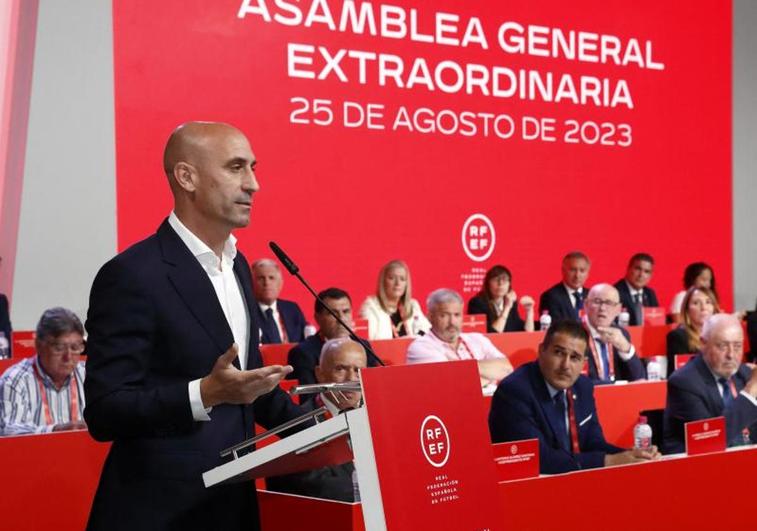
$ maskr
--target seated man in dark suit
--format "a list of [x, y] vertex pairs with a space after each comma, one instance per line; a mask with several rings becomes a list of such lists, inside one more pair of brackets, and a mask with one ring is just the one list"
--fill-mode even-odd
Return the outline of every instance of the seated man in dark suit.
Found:
[[634, 326], [643, 325], [643, 307], [658, 307], [659, 303], [655, 291], [647, 286], [652, 276], [654, 265], [654, 260], [652, 256], [646, 253], [637, 253], [630, 258], [625, 277], [616, 282], [615, 286], [619, 291], [621, 305], [629, 311], [629, 325]]
[[[325, 467], [315, 470], [267, 478], [266, 482], [269, 490], [307, 496], [331, 499], [349, 502], [360, 501], [355, 499], [356, 489], [356, 478], [354, 478], [354, 466], [352, 461], [338, 465]], [[329, 340], [324, 344], [319, 364], [315, 369], [317, 383], [335, 383], [358, 381], [358, 371], [366, 367], [366, 353], [361, 345], [346, 337]], [[327, 407], [330, 416], [334, 416], [346, 410], [358, 407], [363, 399], [359, 391], [318, 394], [306, 404], [315, 409], [323, 406]]]
[[630, 336], [627, 331], [613, 324], [613, 322], [621, 310], [618, 291], [612, 286], [608, 284], [596, 284], [588, 293], [586, 304], [586, 315], [583, 321], [590, 336], [586, 352], [588, 360], [588, 374], [595, 383], [611, 383], [617, 380], [635, 381], [646, 378], [645, 369], [634, 348], [630, 341]]
[[592, 381], [581, 374], [588, 339], [585, 329], [576, 321], [567, 320], [552, 324], [539, 348], [538, 360], [524, 365], [502, 381], [493, 397], [489, 418], [489, 425], [492, 439], [494, 443], [539, 438], [540, 472], [546, 474], [562, 473], [576, 470], [641, 462], [659, 457], [656, 448], [625, 450], [610, 444], [605, 440], [595, 406]]
[[259, 259], [251, 265], [254, 294], [257, 301], [258, 320], [261, 324], [261, 343], [265, 344], [280, 343], [298, 343], [304, 339], [304, 329], [307, 323], [302, 311], [296, 303], [278, 298], [282, 288], [283, 280], [277, 263], [270, 259]]
[[701, 353], [684, 366], [673, 373], [668, 381], [667, 402], [664, 417], [665, 427], [663, 447], [666, 453], [679, 453], [685, 451], [684, 437], [685, 433], [684, 426], [686, 422], [721, 416], [725, 416], [727, 444], [732, 445], [743, 443], [746, 429], [752, 442], [757, 442], [757, 371], [741, 363], [743, 355], [743, 332], [740, 322], [734, 316], [727, 314], [715, 314], [706, 320], [701, 337], [703, 345]]
[[[319, 362], [323, 346], [326, 341], [341, 337], [348, 337], [348, 332], [326, 309], [320, 302], [315, 300], [314, 318], [319, 328], [318, 332], [298, 344], [289, 351], [288, 358], [288, 363], [295, 370], [286, 378], [298, 380], [301, 385], [316, 383], [315, 369]], [[346, 324], [352, 324], [352, 306], [351, 299], [348, 293], [341, 289], [332, 287], [322, 291], [318, 295], [331, 309], [337, 313]], [[375, 366], [376, 362], [370, 358], [368, 365]], [[368, 340], [363, 340], [369, 346]]]
[[588, 278], [590, 267], [590, 260], [585, 254], [579, 251], [573, 251], [564, 257], [562, 263], [562, 281], [544, 292], [540, 297], [539, 308], [540, 314], [547, 310], [553, 321], [568, 319], [579, 320], [580, 312], [584, 307], [584, 302], [586, 295], [585, 283]]

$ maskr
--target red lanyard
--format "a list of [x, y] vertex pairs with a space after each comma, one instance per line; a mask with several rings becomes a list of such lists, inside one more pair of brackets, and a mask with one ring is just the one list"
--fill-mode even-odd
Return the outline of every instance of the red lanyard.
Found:
[[[38, 384], [39, 392], [42, 402], [44, 416], [46, 425], [50, 425], [54, 424], [47, 396], [46, 389], [43, 382], [43, 378], [37, 366], [38, 361], [33, 364], [34, 373]], [[69, 387], [70, 397], [70, 422], [77, 422], [79, 419], [79, 414], [78, 401], [79, 403], [78, 387], [75, 376], [76, 371], [75, 368], [70, 377]]]
[[278, 318], [277, 319], [280, 331], [280, 335], [282, 343], [288, 343], [288, 335], [282, 319], [281, 317], [281, 313], [277, 312], [278, 316]]
[[[462, 360], [464, 359], [459, 354], [457, 349], [453, 349], [448, 343], [444, 341], [436, 335], [433, 331], [429, 331], [429, 334], [433, 335], [439, 341], [447, 346], [453, 352], [457, 359]], [[460, 335], [458, 338], [461, 344], [465, 349], [468, 353], [471, 359], [475, 360], [477, 359], [463, 338]]]
[[575, 398], [573, 394], [572, 387], [566, 390], [568, 406], [568, 414], [570, 429], [570, 435], [573, 454], [575, 455], [580, 453], [578, 438], [578, 428], [576, 420], [574, 402]]
[[731, 394], [734, 399], [738, 398], [738, 393], [735, 386], [733, 379], [733, 377], [732, 377], [728, 379], [728, 382]]
[[[595, 342], [588, 325], [585, 319], [582, 322], [589, 337], [589, 347], [592, 353], [592, 355], [595, 361], [595, 366], [597, 370], [597, 378], [602, 381], [603, 377], [603, 365], [600, 354], [596, 346]], [[610, 349], [610, 345], [605, 343], [609, 368], [608, 372], [610, 379], [614, 381], [615, 377], [614, 368], [614, 356]], [[584, 373], [589, 372], [586, 368]]]

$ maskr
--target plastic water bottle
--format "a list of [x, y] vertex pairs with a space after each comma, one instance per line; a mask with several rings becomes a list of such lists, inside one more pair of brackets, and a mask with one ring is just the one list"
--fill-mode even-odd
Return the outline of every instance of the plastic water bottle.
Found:
[[623, 328], [627, 328], [629, 325], [630, 319], [630, 315], [626, 308], [624, 307], [623, 307], [618, 317], [618, 325]]
[[5, 336], [5, 332], [0, 332], [0, 359], [6, 359], [10, 358], [10, 347], [8, 339]]
[[304, 337], [307, 338], [316, 334], [317, 332], [316, 327], [309, 323], [305, 325], [303, 332]]
[[649, 449], [652, 445], [652, 430], [647, 421], [647, 416], [640, 416], [638, 422], [634, 428], [633, 432], [634, 434], [634, 448], [641, 449]]
[[662, 380], [662, 369], [660, 364], [656, 357], [653, 357], [647, 365], [647, 380], [652, 381], [658, 381]]
[[540, 330], [546, 332], [551, 325], [552, 321], [551, 317], [546, 309], [541, 314], [539, 321], [540, 326]]

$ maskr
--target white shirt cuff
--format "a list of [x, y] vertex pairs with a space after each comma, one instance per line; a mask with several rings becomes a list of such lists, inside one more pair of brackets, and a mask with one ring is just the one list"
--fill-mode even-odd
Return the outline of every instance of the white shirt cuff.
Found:
[[631, 347], [629, 351], [625, 353], [618, 351], [618, 354], [623, 361], [629, 361], [636, 354], [635, 349], [633, 345], [631, 343]]
[[739, 393], [747, 398], [754, 406], [757, 406], [757, 398], [756, 398], [750, 394], [743, 390]]
[[189, 399], [193, 417], [195, 421], [210, 421], [209, 413], [213, 408], [205, 408], [202, 401], [200, 389], [200, 383], [201, 379], [197, 379], [189, 382], [188, 387]]

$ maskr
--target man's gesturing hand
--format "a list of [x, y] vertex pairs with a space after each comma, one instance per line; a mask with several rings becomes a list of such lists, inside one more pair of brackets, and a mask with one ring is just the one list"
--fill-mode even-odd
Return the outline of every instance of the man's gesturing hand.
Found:
[[238, 354], [238, 346], [234, 344], [227, 351], [218, 358], [210, 374], [203, 378], [200, 383], [200, 391], [203, 404], [206, 408], [225, 403], [232, 404], [250, 404], [258, 397], [274, 389], [284, 377], [293, 370], [291, 366], [274, 365], [252, 370], [239, 370], [232, 364]]

